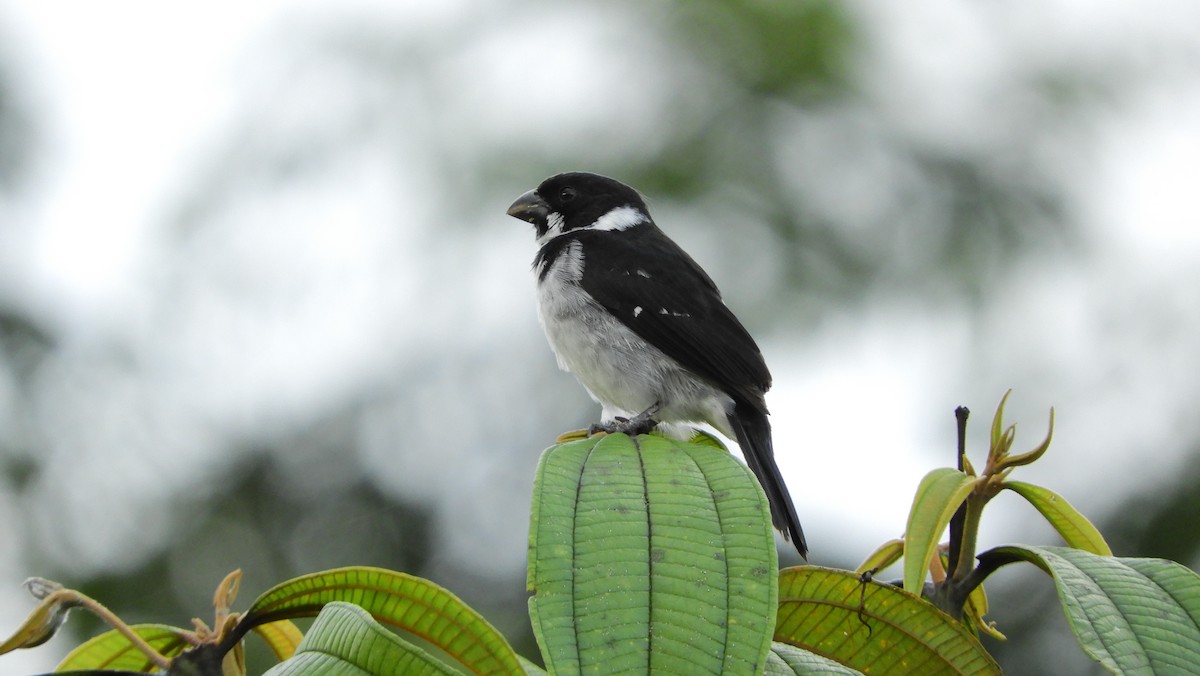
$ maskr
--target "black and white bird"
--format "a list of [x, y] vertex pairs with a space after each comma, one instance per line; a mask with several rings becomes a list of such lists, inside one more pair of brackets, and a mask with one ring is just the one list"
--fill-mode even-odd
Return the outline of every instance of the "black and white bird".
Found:
[[560, 366], [574, 375], [602, 407], [602, 424], [591, 429], [639, 434], [657, 425], [668, 434], [686, 439], [690, 433], [687, 423], [707, 423], [737, 443], [769, 499], [774, 526], [805, 556], [808, 548], [790, 496], [774, 458], [771, 429], [764, 397], [772, 379], [757, 344], [725, 304], [716, 285], [695, 261], [655, 225], [639, 192], [613, 179], [589, 173], [564, 173], [549, 178], [517, 199], [506, 213], [534, 225], [539, 249], [534, 260], [539, 317]]

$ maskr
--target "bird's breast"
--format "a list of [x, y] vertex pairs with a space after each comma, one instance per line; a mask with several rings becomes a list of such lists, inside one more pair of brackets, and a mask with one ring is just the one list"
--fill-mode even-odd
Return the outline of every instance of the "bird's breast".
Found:
[[580, 285], [586, 263], [582, 244], [573, 241], [556, 257], [543, 263], [547, 267], [538, 282], [538, 309], [540, 321], [561, 368], [572, 373], [609, 414], [632, 416], [657, 403], [663, 404], [662, 419], [724, 422], [724, 412], [732, 400], [683, 368], [659, 349], [644, 340], [596, 302]]
[[558, 359], [559, 366], [575, 375], [594, 397], [605, 404], [638, 397], [628, 390], [641, 388], [628, 377], [615, 374], [626, 371], [635, 351], [644, 352], [648, 346], [597, 303], [580, 285], [585, 264], [582, 244], [572, 241], [555, 258], [543, 260], [544, 270], [539, 271], [538, 294], [539, 318], [549, 342]]

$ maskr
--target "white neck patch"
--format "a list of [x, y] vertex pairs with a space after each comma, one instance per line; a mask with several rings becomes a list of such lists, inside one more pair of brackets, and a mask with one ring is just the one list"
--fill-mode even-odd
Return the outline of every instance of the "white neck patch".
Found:
[[585, 228], [590, 230], [613, 231], [625, 230], [645, 222], [648, 218], [634, 207], [624, 206], [612, 210], [601, 217], [593, 224]]
[[565, 220], [561, 214], [557, 212], [552, 212], [547, 215], [547, 221], [548, 227], [545, 234], [537, 238], [536, 242], [539, 247], [542, 246], [551, 240], [563, 234], [563, 228], [565, 224]]
[[[648, 217], [633, 207], [625, 206], [614, 209], [597, 219], [594, 223], [578, 230], [619, 231], [628, 229], [648, 221]], [[564, 234], [565, 220], [559, 212], [552, 212], [547, 215], [547, 232], [536, 240], [538, 246], [543, 246], [548, 242]]]

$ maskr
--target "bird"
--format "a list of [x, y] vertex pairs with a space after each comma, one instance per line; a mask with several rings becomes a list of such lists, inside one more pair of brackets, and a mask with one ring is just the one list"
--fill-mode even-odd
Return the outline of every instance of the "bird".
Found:
[[616, 432], [637, 435], [655, 428], [670, 437], [686, 439], [692, 435], [690, 424], [707, 423], [728, 438], [736, 440], [748, 465], [767, 495], [774, 527], [807, 559], [808, 546], [789, 492], [776, 463], [765, 395], [773, 381], [758, 345], [722, 299], [718, 286], [700, 266], [656, 225], [640, 192], [614, 179], [583, 171], [555, 174], [513, 201], [506, 214], [533, 225], [538, 249], [533, 261], [539, 319], [560, 367], [573, 374], [602, 409], [601, 424], [589, 427], [589, 433]]

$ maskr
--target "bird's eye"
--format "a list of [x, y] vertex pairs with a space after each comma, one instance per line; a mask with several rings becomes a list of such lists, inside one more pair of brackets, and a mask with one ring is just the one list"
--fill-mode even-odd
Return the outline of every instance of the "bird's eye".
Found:
[[564, 202], [570, 202], [575, 198], [577, 194], [575, 189], [569, 186], [561, 189], [559, 196], [560, 200]]

